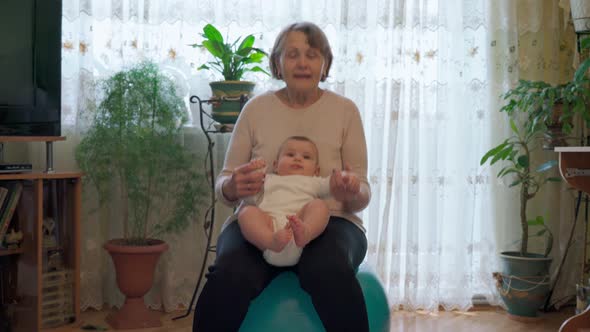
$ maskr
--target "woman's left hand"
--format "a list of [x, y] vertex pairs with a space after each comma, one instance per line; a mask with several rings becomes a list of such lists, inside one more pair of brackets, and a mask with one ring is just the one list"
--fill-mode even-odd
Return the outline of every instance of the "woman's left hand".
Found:
[[330, 179], [330, 191], [333, 197], [337, 200], [344, 203], [349, 202], [355, 199], [357, 195], [360, 191], [360, 182], [356, 174], [351, 171], [350, 165], [346, 164], [343, 171], [338, 170], [334, 170]]

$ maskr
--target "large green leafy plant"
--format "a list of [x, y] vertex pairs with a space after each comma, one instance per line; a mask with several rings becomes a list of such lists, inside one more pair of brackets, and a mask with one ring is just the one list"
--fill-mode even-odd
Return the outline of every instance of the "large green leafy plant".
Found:
[[226, 81], [237, 81], [241, 80], [243, 75], [248, 72], [261, 72], [267, 75], [271, 75], [268, 72], [256, 64], [260, 64], [267, 55], [263, 50], [253, 47], [256, 38], [251, 34], [245, 37], [239, 45], [241, 37], [239, 37], [232, 43], [226, 43], [221, 33], [211, 24], [207, 24], [203, 29], [202, 37], [205, 39], [199, 44], [194, 44], [190, 46], [206, 49], [215, 59], [200, 66], [198, 70], [212, 70], [220, 73]]
[[[527, 207], [528, 203], [546, 183], [561, 180], [561, 178], [548, 176], [548, 171], [557, 165], [557, 160], [549, 160], [533, 168], [531, 157], [532, 152], [541, 145], [542, 138], [549, 138], [549, 142], [558, 142], [566, 144], [566, 137], [572, 133], [574, 120], [578, 117], [588, 129], [590, 122], [590, 79], [587, 74], [590, 67], [590, 38], [585, 38], [580, 42], [581, 61], [571, 80], [562, 84], [554, 85], [541, 81], [520, 80], [516, 86], [505, 93], [502, 97], [508, 102], [499, 110], [506, 113], [509, 118], [512, 132], [510, 136], [497, 146], [489, 150], [482, 158], [480, 164], [488, 162], [492, 165], [502, 160], [505, 165], [497, 174], [499, 178], [508, 177], [514, 178], [510, 186], [520, 188], [520, 222], [522, 231], [520, 253], [525, 256], [528, 252], [529, 226], [540, 225], [542, 229], [536, 235], [541, 235], [545, 234], [548, 238], [545, 254], [546, 257], [551, 249], [552, 237], [545, 225], [543, 217], [528, 219], [527, 214]], [[564, 133], [558, 133], [558, 139], [552, 139], [552, 135], [556, 134], [555, 128], [560, 126]], [[543, 148], [552, 148], [551, 144], [547, 145]]]
[[541, 81], [520, 80], [517, 85], [503, 96], [508, 102], [504, 108], [507, 112], [517, 112], [526, 113], [531, 126], [540, 126], [537, 128], [549, 136], [548, 127], [560, 126], [566, 136], [572, 132], [573, 119], [577, 114], [588, 128], [590, 124], [590, 80], [587, 73], [590, 68], [590, 37], [581, 41], [580, 46], [583, 60], [579, 65], [570, 81], [558, 85], [554, 85]]
[[197, 210], [206, 196], [205, 176], [199, 168], [201, 156], [187, 150], [181, 143], [183, 125], [187, 120], [185, 106], [176, 91], [173, 82], [161, 73], [156, 65], [150, 62], [144, 62], [129, 69], [121, 71], [102, 82], [100, 102], [93, 109], [93, 122], [76, 149], [76, 159], [81, 169], [96, 187], [101, 203], [114, 203], [121, 207], [120, 214], [125, 242], [134, 245], [148, 244], [150, 239], [168, 233], [182, 231], [196, 216]]
[[[544, 256], [548, 256], [552, 248], [553, 237], [546, 225], [543, 217], [539, 216], [530, 220], [527, 215], [527, 208], [529, 201], [533, 199], [542, 187], [549, 182], [557, 182], [562, 180], [558, 177], [551, 177], [548, 171], [557, 166], [557, 160], [546, 161], [536, 166], [532, 164], [532, 154], [541, 144], [541, 138], [545, 130], [544, 123], [533, 121], [525, 115], [515, 112], [515, 108], [508, 104], [499, 110], [506, 113], [510, 120], [511, 135], [498, 145], [487, 151], [480, 161], [480, 166], [489, 162], [491, 166], [500, 161], [505, 163], [496, 176], [500, 178], [510, 178], [509, 187], [519, 187], [519, 200], [520, 206], [518, 219], [521, 229], [520, 254], [524, 256], [528, 254], [529, 226], [541, 226], [540, 230], [535, 236], [547, 236], [546, 246]], [[510, 91], [505, 95], [510, 95]]]

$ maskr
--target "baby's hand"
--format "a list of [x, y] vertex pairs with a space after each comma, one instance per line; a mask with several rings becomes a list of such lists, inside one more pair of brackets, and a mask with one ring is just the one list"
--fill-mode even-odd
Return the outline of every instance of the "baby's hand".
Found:
[[266, 163], [264, 159], [262, 158], [257, 158], [252, 160], [251, 160], [249, 164], [254, 170], [251, 172], [260, 172], [265, 173], [266, 171]]

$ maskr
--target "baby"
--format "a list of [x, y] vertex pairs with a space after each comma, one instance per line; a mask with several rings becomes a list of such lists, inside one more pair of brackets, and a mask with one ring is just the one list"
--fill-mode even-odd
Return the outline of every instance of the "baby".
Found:
[[[316, 144], [306, 137], [294, 136], [284, 141], [280, 147], [277, 158], [273, 163], [273, 173], [266, 175], [263, 191], [256, 195], [245, 199], [246, 205], [241, 208], [238, 214], [238, 223], [245, 238], [251, 243], [263, 251], [263, 255], [268, 263], [278, 266], [291, 266], [298, 262], [303, 247], [322, 233], [329, 221], [329, 210], [325, 202], [321, 199], [330, 195], [329, 178], [319, 178], [319, 156]], [[266, 165], [264, 160], [259, 160], [250, 161], [263, 172]]]

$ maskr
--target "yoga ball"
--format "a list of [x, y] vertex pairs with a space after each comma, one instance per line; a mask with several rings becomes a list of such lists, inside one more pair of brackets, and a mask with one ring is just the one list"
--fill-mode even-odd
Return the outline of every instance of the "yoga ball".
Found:
[[[292, 272], [283, 272], [277, 276], [259, 296], [253, 301], [241, 326], [239, 332], [299, 332], [303, 331], [310, 332], [321, 332], [325, 330], [314, 308], [310, 297], [300, 286], [296, 275]], [[390, 328], [389, 308], [384, 290], [375, 273], [365, 264], [361, 264], [357, 276], [362, 289], [366, 304], [371, 332], [388, 332]]]

